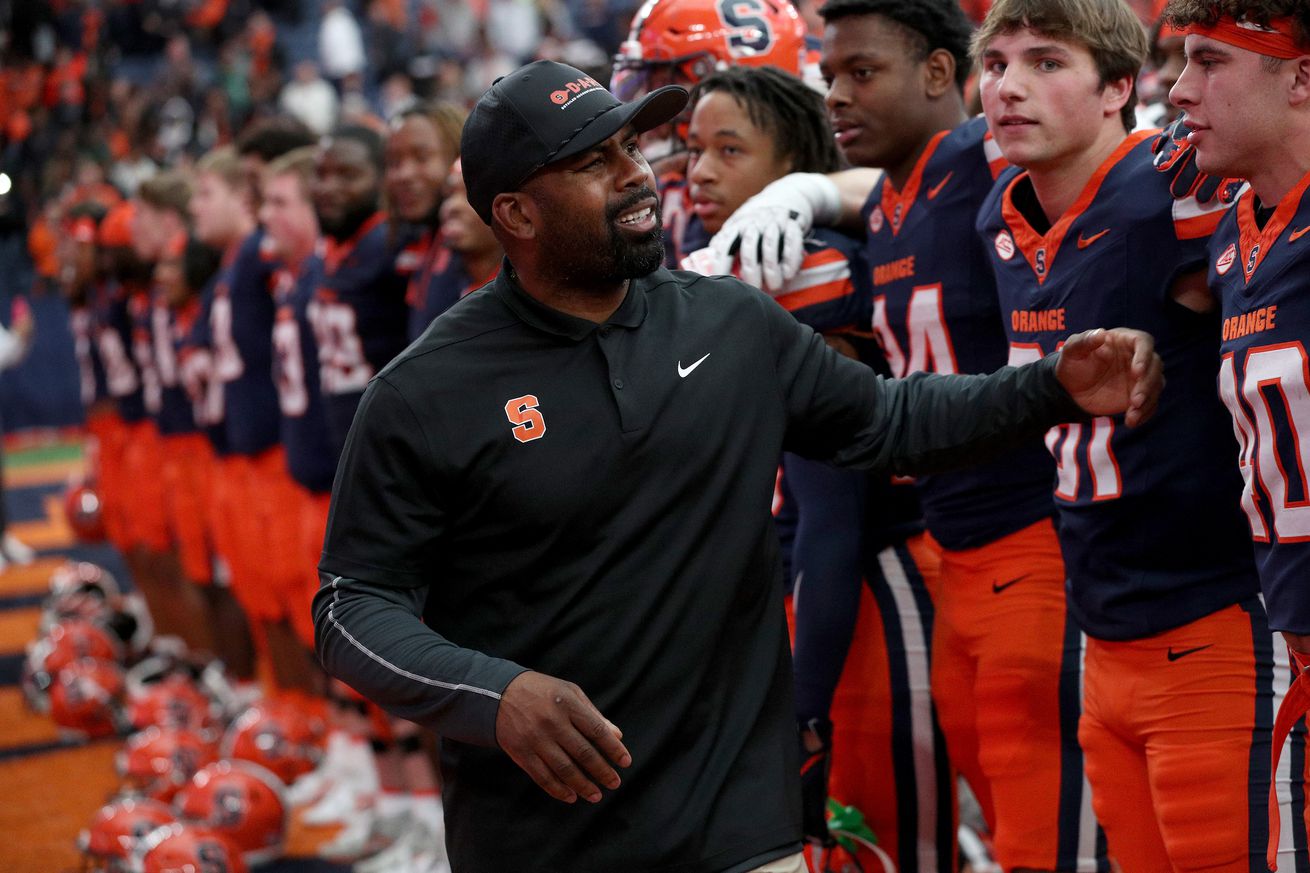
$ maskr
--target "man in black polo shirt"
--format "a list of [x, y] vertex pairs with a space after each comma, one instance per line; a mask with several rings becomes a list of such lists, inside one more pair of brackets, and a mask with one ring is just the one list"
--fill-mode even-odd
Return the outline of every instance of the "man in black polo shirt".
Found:
[[682, 88], [664, 88], [626, 105], [578, 70], [543, 60], [501, 79], [478, 101], [461, 143], [469, 200], [507, 250], [500, 277], [454, 306], [372, 381], [361, 403], [337, 475], [315, 609], [319, 653], [328, 669], [393, 712], [442, 734], [449, 852], [455, 873], [727, 873], [802, 870], [796, 731], [791, 716], [791, 670], [770, 502], [781, 450], [861, 468], [910, 473], [978, 461], [1073, 417], [1124, 412], [1130, 426], [1150, 415], [1163, 381], [1149, 335], [1119, 329], [1072, 338], [1058, 358], [988, 376], [923, 376], [889, 382], [836, 353], [761, 292], [732, 279], [662, 269], [659, 210], [653, 178], [636, 145], [637, 133], [673, 118], [686, 102]]

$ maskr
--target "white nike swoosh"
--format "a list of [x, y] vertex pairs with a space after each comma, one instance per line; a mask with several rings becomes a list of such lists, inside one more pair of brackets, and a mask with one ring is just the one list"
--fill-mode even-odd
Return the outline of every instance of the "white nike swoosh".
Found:
[[684, 378], [694, 370], [710, 356], [710, 353], [707, 354], [686, 368], [683, 368], [679, 360], [677, 368], [678, 375], [682, 378]]

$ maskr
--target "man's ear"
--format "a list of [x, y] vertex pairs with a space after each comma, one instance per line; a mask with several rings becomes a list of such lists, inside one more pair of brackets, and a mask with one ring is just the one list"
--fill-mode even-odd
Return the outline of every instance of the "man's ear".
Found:
[[1289, 104], [1296, 106], [1302, 106], [1310, 101], [1310, 55], [1304, 55], [1290, 61], [1293, 65], [1292, 70], [1294, 74], [1288, 94]]
[[539, 215], [536, 205], [530, 196], [521, 192], [499, 193], [494, 199], [492, 205], [493, 223], [498, 221], [506, 234], [515, 239], [528, 240], [535, 237], [536, 225]]
[[1119, 114], [1132, 93], [1135, 82], [1135, 76], [1125, 76], [1106, 82], [1102, 91], [1103, 108], [1107, 116]]
[[934, 99], [939, 98], [956, 87], [955, 79], [956, 73], [956, 59], [948, 50], [938, 48], [932, 51], [924, 63], [924, 85], [927, 96]]

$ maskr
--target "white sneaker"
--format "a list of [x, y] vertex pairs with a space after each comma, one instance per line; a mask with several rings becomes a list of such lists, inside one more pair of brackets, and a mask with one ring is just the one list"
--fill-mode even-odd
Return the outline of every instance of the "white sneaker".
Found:
[[36, 550], [23, 543], [11, 534], [6, 533], [0, 541], [0, 552], [7, 561], [17, 565], [25, 566], [33, 563], [37, 556]]
[[357, 785], [346, 782], [338, 782], [317, 803], [305, 810], [302, 819], [306, 825], [319, 826], [352, 821], [366, 811], [371, 821], [374, 816], [375, 795], [361, 790]]
[[370, 845], [375, 817], [371, 809], [358, 811], [343, 819], [345, 827], [328, 842], [318, 847], [317, 853], [320, 857], [332, 859], [355, 859], [366, 853]]

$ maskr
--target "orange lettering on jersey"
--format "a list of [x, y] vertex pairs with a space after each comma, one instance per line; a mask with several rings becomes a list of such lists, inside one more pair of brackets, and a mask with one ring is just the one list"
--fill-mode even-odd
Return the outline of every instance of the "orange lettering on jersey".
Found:
[[887, 263], [875, 266], [873, 271], [874, 285], [878, 286], [902, 279], [913, 277], [915, 272], [915, 256], [911, 255]]
[[523, 443], [541, 438], [546, 432], [544, 418], [537, 409], [539, 402], [537, 396], [529, 394], [509, 400], [504, 407], [505, 414], [513, 427], [512, 432], [515, 439]]
[[1275, 324], [1277, 305], [1271, 305], [1241, 315], [1228, 318], [1223, 322], [1222, 337], [1224, 341], [1240, 338], [1275, 328]]
[[1012, 311], [1011, 316], [1012, 330], [1019, 332], [1065, 331], [1065, 307], [1057, 309], [1032, 311], [1024, 310], [1018, 310]]

